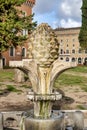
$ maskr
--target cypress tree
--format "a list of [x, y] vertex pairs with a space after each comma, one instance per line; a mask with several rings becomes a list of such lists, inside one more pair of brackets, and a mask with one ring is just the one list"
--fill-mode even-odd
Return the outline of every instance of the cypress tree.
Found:
[[83, 49], [87, 49], [87, 0], [82, 0], [83, 2], [81, 10], [82, 8], [82, 26], [80, 30], [79, 39], [80, 44]]

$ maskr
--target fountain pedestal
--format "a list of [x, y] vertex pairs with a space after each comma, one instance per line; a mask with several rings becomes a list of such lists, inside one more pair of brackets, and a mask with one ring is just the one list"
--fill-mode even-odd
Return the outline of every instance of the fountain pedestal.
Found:
[[40, 94], [36, 94], [33, 92], [29, 91], [27, 97], [28, 99], [34, 102], [34, 117], [36, 118], [45, 119], [50, 118], [52, 113], [51, 114], [52, 102], [53, 102], [57, 100], [59, 100], [63, 97], [62, 96], [59, 92], [54, 91], [54, 93], [48, 94], [42, 94], [44, 95]]
[[64, 118], [62, 113], [56, 116], [56, 118], [54, 117], [52, 117], [48, 119], [37, 119], [29, 117], [25, 118], [24, 123], [24, 129], [27, 130], [65, 130], [64, 127], [64, 119], [62, 118]]
[[65, 130], [64, 127], [64, 117], [63, 113], [57, 113], [55, 115], [53, 111], [51, 111], [52, 103], [52, 102], [56, 100], [60, 100], [62, 97], [62, 95], [57, 92], [55, 93], [57, 94], [54, 94], [55, 92], [51, 94], [47, 94], [43, 95], [39, 94], [33, 94], [35, 93], [30, 91], [27, 96], [29, 100], [33, 101], [34, 103], [34, 113], [32, 114], [28, 114], [27, 112], [27, 116], [26, 116], [21, 120], [23, 120], [22, 124], [23, 130]]

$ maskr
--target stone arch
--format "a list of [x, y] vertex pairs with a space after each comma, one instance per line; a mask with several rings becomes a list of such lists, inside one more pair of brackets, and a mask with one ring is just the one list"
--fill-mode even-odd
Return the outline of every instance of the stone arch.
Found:
[[81, 64], [82, 62], [82, 60], [80, 56], [78, 59], [78, 64]]
[[66, 54], [69, 54], [69, 50], [66, 50]]
[[66, 57], [66, 62], [69, 62], [69, 57]]
[[87, 65], [87, 56], [84, 60], [84, 65]]
[[63, 57], [60, 57], [60, 60], [63, 60]]
[[75, 49], [74, 50], [73, 48], [72, 53], [75, 53]]
[[22, 57], [26, 57], [26, 48], [24, 46], [22, 49]]
[[27, 81], [29, 79], [28, 74], [29, 72], [26, 68], [22, 67], [18, 67], [16, 68], [15, 69], [15, 81], [20, 83], [21, 82]]
[[60, 52], [60, 54], [63, 54], [63, 49], [61, 49]]
[[4, 122], [4, 127], [18, 127], [18, 121], [13, 117], [7, 117], [5, 121]]
[[71, 64], [71, 62], [66, 63], [68, 62], [59, 62], [61, 63], [57, 62], [59, 63], [55, 62], [54, 66], [51, 73], [51, 89], [57, 77], [59, 77], [60, 74], [66, 70], [68, 70], [68, 69], [78, 66], [74, 63], [75, 64]]
[[76, 62], [74, 61], [76, 60], [73, 56], [72, 61], [72, 62]]

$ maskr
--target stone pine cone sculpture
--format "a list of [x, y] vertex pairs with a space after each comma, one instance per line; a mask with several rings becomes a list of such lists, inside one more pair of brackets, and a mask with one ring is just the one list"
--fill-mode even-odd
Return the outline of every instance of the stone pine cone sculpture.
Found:
[[36, 30], [33, 31], [30, 37], [29, 47], [28, 50], [31, 56], [30, 57], [36, 61], [36, 63], [40, 65], [40, 66], [47, 67], [47, 66], [49, 67], [58, 57], [59, 44], [56, 36], [53, 30], [48, 24], [44, 23], [40, 24], [36, 29]]

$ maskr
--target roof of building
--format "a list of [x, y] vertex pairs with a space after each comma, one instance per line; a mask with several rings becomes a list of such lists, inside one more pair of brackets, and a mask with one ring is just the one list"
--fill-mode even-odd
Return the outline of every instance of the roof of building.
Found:
[[82, 27], [78, 27], [66, 28], [59, 27], [53, 30], [58, 31], [69, 30], [73, 30], [80, 29]]

